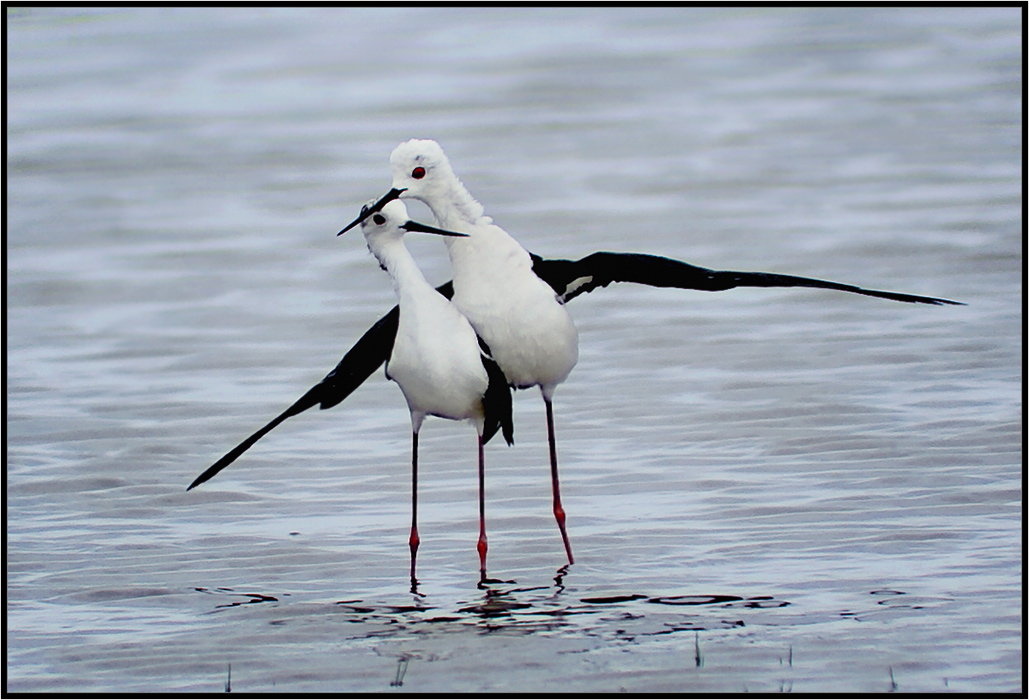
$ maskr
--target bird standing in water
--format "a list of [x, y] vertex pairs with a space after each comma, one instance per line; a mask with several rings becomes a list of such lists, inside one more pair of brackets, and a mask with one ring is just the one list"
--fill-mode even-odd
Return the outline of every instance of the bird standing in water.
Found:
[[446, 238], [453, 276], [453, 302], [484, 341], [509, 382], [515, 388], [539, 387], [545, 403], [553, 495], [553, 509], [570, 565], [574, 563], [560, 493], [552, 400], [556, 387], [567, 378], [578, 360], [578, 335], [571, 317], [552, 286], [535, 274], [533, 258], [518, 242], [492, 220], [455, 175], [441, 147], [435, 141], [413, 139], [399, 145], [390, 155], [393, 189], [340, 233], [363, 221], [374, 208], [399, 198], [414, 198], [427, 204], [440, 227], [467, 235]]
[[474, 424], [478, 437], [479, 511], [480, 531], [477, 547], [480, 558], [480, 582], [486, 582], [487, 537], [485, 527], [484, 445], [500, 427], [509, 445], [514, 441], [510, 389], [502, 372], [484, 350], [470, 323], [453, 304], [427, 282], [403, 242], [404, 233], [414, 231], [456, 237], [465, 236], [409, 221], [403, 202], [393, 201], [366, 217], [361, 226], [369, 249], [390, 276], [399, 301], [399, 323], [391, 354], [386, 364], [386, 376], [400, 386], [410, 409], [412, 428], [412, 524], [410, 538], [412, 592], [418, 590], [415, 572], [417, 551], [420, 541], [417, 528], [418, 435], [424, 419], [429, 415], [455, 420], [469, 420]]
[[596, 253], [579, 261], [546, 261], [530, 254], [487, 215], [457, 177], [438, 142], [413, 138], [397, 146], [389, 156], [393, 180], [391, 190], [339, 233], [344, 233], [379, 208], [399, 198], [413, 198], [427, 204], [441, 228], [466, 233], [466, 237], [446, 239], [453, 275], [453, 301], [492, 350], [495, 359], [514, 388], [540, 387], [546, 410], [554, 511], [569, 563], [574, 563], [560, 496], [552, 400], [555, 388], [568, 377], [578, 358], [578, 336], [571, 318], [563, 304], [575, 296], [614, 281], [635, 281], [658, 286], [689, 286], [716, 291], [737, 286], [804, 286], [829, 288], [909, 302], [954, 304], [945, 300], [864, 289], [838, 283], [767, 273], [722, 273], [654, 256], [626, 254]]

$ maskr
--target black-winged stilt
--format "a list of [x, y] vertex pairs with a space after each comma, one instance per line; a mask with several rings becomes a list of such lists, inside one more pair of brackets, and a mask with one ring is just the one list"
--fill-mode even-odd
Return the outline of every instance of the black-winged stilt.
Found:
[[[424, 201], [441, 227], [465, 233], [466, 237], [446, 239], [453, 275], [453, 302], [488, 345], [510, 384], [516, 388], [539, 387], [545, 404], [552, 483], [553, 510], [570, 565], [574, 563], [560, 493], [552, 400], [556, 387], [566, 379], [578, 360], [578, 335], [570, 314], [554, 293], [554, 289], [534, 272], [532, 257], [517, 241], [485, 215], [482, 205], [474, 199], [454, 173], [441, 147], [435, 141], [414, 139], [400, 144], [389, 156], [395, 196]], [[369, 215], [363, 212], [345, 231]]]
[[487, 540], [485, 526], [484, 445], [500, 427], [509, 445], [513, 440], [510, 387], [496, 363], [482, 352], [479, 339], [468, 320], [453, 303], [439, 293], [427, 282], [403, 242], [404, 233], [414, 231], [456, 237], [467, 235], [426, 226], [409, 220], [403, 202], [394, 200], [364, 219], [361, 226], [369, 249], [390, 277], [399, 300], [399, 318], [395, 341], [386, 364], [386, 376], [399, 385], [408, 403], [412, 426], [412, 522], [410, 540], [412, 593], [417, 591], [415, 572], [417, 551], [420, 541], [417, 527], [418, 437], [424, 419], [429, 415], [455, 420], [469, 420], [474, 424], [478, 437], [479, 514], [480, 533], [477, 548], [480, 559], [480, 582], [486, 582]]

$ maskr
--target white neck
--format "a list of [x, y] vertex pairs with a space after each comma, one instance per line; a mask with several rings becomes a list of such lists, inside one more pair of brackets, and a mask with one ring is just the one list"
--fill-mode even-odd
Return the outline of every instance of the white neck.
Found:
[[426, 201], [441, 228], [463, 224], [492, 224], [492, 219], [484, 215], [484, 208], [468, 191], [456, 176], [451, 181], [451, 185], [447, 192], [441, 197], [434, 197], [431, 202]]
[[423, 275], [401, 238], [370, 239], [367, 246], [379, 262], [386, 270], [390, 276], [396, 293], [401, 299], [409, 295], [416, 295], [425, 291], [434, 291]]

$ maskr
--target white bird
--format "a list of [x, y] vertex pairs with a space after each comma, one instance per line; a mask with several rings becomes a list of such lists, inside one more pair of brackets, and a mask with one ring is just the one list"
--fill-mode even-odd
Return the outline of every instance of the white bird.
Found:
[[399, 300], [399, 323], [391, 354], [386, 364], [386, 376], [398, 384], [407, 400], [412, 422], [412, 522], [410, 538], [412, 592], [416, 592], [415, 563], [420, 540], [417, 527], [418, 437], [423, 421], [430, 415], [455, 420], [472, 421], [478, 436], [479, 514], [480, 532], [477, 547], [480, 558], [480, 582], [486, 582], [487, 539], [485, 527], [484, 444], [501, 426], [509, 445], [513, 438], [510, 390], [502, 373], [488, 356], [483, 354], [478, 337], [470, 324], [453, 303], [436, 291], [425, 279], [402, 239], [406, 232], [415, 231], [457, 237], [465, 236], [409, 221], [404, 203], [394, 200], [366, 218], [361, 225], [369, 249], [390, 277]]
[[[554, 512], [569, 564], [574, 564], [560, 492], [552, 399], [557, 386], [567, 378], [578, 360], [578, 335], [571, 317], [553, 288], [533, 271], [533, 258], [518, 242], [492, 220], [455, 175], [441, 147], [435, 141], [413, 139], [397, 146], [390, 158], [395, 197], [419, 199], [429, 207], [440, 227], [468, 234], [464, 237], [451, 237], [446, 240], [453, 276], [453, 302], [491, 349], [494, 358], [514, 388], [540, 387], [546, 410]], [[345, 231], [369, 215], [365, 212]]]

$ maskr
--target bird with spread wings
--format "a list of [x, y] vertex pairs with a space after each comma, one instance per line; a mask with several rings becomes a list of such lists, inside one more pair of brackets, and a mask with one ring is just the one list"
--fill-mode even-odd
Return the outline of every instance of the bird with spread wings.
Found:
[[[583, 294], [616, 282], [631, 282], [650, 286], [708, 291], [723, 291], [739, 287], [803, 287], [841, 291], [903, 302], [936, 305], [964, 305], [956, 301], [887, 291], [872, 290], [842, 283], [774, 273], [712, 270], [661, 256], [631, 253], [597, 252], [578, 260], [546, 259], [532, 254], [533, 271], [553, 288], [559, 300], [564, 304]], [[333, 370], [289, 407], [226, 454], [196, 478], [187, 491], [207, 481], [231, 464], [265, 435], [284, 421], [315, 406], [328, 409], [342, 402], [390, 357], [398, 327], [399, 311], [396, 306], [377, 321], [349, 350]], [[436, 289], [449, 299], [453, 293], [452, 284], [448, 282]]]

